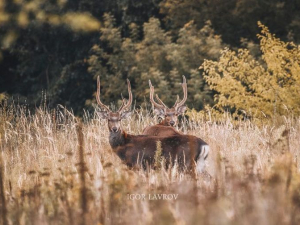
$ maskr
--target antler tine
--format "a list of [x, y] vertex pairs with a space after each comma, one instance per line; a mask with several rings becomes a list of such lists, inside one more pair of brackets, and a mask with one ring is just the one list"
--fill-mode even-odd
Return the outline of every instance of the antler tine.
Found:
[[119, 111], [123, 108], [126, 102], [126, 99], [122, 98], [122, 103], [118, 110]]
[[181, 106], [186, 102], [187, 98], [187, 85], [185, 76], [183, 74], [183, 83], [181, 84], [183, 89], [184, 95], [183, 100], [182, 98], [181, 102], [179, 102], [179, 98], [178, 97], [173, 107], [176, 107], [177, 108]]
[[153, 98], [154, 92], [154, 88], [150, 80], [149, 79], [150, 93], [150, 100], [153, 105], [157, 108], [161, 108], [162, 109], [166, 107], [164, 103], [159, 99], [157, 95], [156, 96], [156, 97], [161, 104], [156, 103]]
[[166, 108], [168, 108], [158, 96], [157, 93], [155, 96], [157, 101]]
[[96, 98], [97, 102], [100, 106], [101, 107], [105, 109], [105, 110], [109, 112], [110, 111], [109, 107], [102, 103], [100, 99], [100, 78], [98, 75], [97, 80], [97, 91]]
[[179, 95], [177, 95], [177, 98], [174, 104], [174, 106], [178, 104], [180, 100], [179, 97]]
[[121, 112], [125, 110], [130, 107], [132, 103], [132, 99], [133, 99], [132, 97], [131, 86], [130, 82], [127, 78], [127, 82], [128, 88], [129, 98], [127, 103], [125, 106], [125, 100], [124, 98], [121, 106], [118, 111], [119, 112]]

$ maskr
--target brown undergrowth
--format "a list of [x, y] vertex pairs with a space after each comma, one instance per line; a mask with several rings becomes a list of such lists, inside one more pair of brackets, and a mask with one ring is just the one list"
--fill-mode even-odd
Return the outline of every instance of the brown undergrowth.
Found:
[[[61, 107], [54, 110], [37, 109], [35, 114], [31, 114], [23, 106], [1, 107], [0, 133], [1, 141], [0, 188], [1, 224], [209, 224], [300, 224], [300, 175], [299, 171], [300, 119], [292, 119], [286, 118], [276, 125], [256, 125], [250, 121], [233, 122], [228, 116], [222, 121], [193, 121], [185, 123], [184, 132], [200, 137], [210, 144], [211, 149], [206, 166], [207, 172], [198, 176], [196, 180], [190, 175], [178, 172], [176, 167], [166, 170], [157, 164], [157, 170], [129, 170], [112, 151], [108, 143], [108, 132], [106, 122], [99, 119], [97, 115], [86, 115], [80, 123], [72, 113]], [[149, 115], [138, 115], [123, 123], [124, 130], [137, 134], [152, 120]]]

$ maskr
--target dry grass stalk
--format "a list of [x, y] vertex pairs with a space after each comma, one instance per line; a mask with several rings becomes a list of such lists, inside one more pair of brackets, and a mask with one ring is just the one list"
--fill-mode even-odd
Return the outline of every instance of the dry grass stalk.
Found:
[[[0, 153], [0, 199], [1, 211], [0, 209], [1, 215], [1, 224], [6, 225], [8, 224], [7, 215], [7, 207], [5, 193], [4, 180], [4, 171], [3, 173], [4, 168], [3, 164], [2, 153]], [[1, 141], [0, 139], [0, 143], [1, 145]]]
[[79, 162], [80, 180], [81, 184], [80, 197], [81, 202], [82, 218], [81, 216], [82, 221], [81, 224], [84, 225], [86, 224], [86, 220], [87, 206], [87, 199], [86, 180], [85, 176], [86, 170], [86, 166], [84, 156], [84, 143], [83, 126], [81, 121], [80, 121], [76, 123], [77, 127], [77, 134], [78, 142]]

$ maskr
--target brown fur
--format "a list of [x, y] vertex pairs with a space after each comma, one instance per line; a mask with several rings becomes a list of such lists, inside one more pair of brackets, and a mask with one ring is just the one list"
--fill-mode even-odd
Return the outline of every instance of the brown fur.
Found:
[[176, 135], [165, 137], [154, 136], [136, 135], [131, 135], [120, 131], [116, 133], [110, 132], [110, 143], [113, 150], [120, 158], [127, 165], [132, 168], [138, 165], [143, 167], [144, 169], [148, 166], [153, 166], [156, 149], [156, 145], [159, 140], [161, 143], [162, 151], [162, 155], [166, 160], [166, 166], [174, 165], [177, 160], [180, 171], [185, 169], [191, 170], [198, 159], [201, 153], [203, 145], [208, 145], [201, 139], [191, 135]]
[[162, 123], [155, 125], [146, 127], [143, 131], [142, 135], [157, 136], [168, 136], [177, 135], [181, 135], [183, 134], [179, 132], [174, 128], [170, 126], [165, 125], [164, 123]]

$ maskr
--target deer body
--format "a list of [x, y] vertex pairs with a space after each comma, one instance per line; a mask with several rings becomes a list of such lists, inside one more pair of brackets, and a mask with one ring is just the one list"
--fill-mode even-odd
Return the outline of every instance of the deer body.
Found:
[[[125, 164], [131, 168], [138, 166], [142, 166], [145, 170], [149, 166], [153, 166], [155, 162], [155, 156], [157, 148], [157, 142], [161, 141], [161, 147], [162, 151], [161, 154], [166, 160], [166, 165], [169, 166], [169, 165], [173, 166], [175, 162], [177, 162], [180, 170], [186, 169], [190, 170], [193, 168], [193, 164], [198, 161], [197, 167], [202, 167], [205, 165], [202, 165], [208, 154], [209, 149], [207, 143], [197, 137], [189, 135], [180, 135], [182, 136], [174, 135], [165, 137], [138, 135], [130, 135], [120, 130], [119, 132], [110, 132], [109, 141], [113, 150]], [[200, 170], [203, 168], [198, 168], [196, 169]]]

